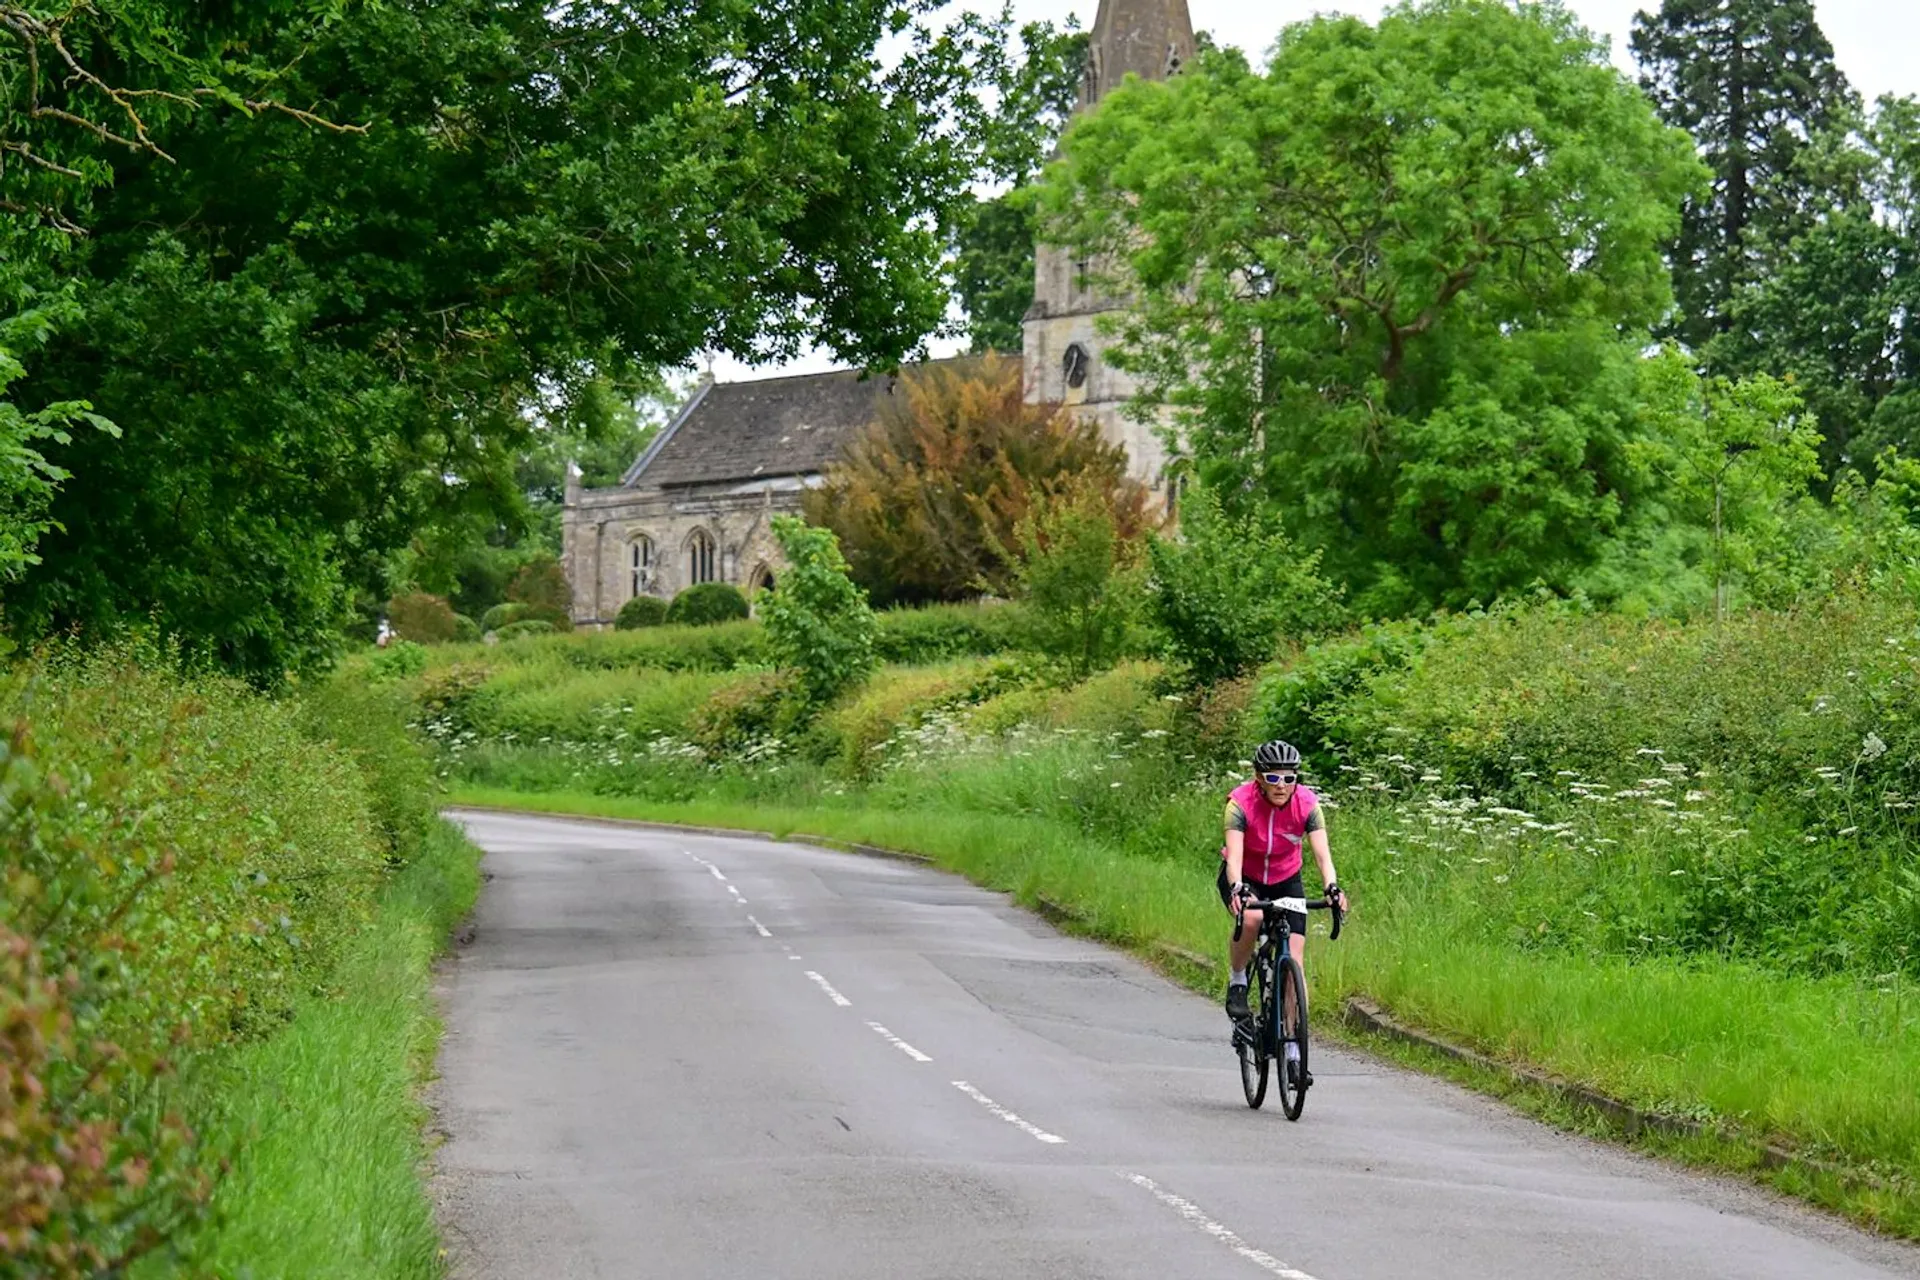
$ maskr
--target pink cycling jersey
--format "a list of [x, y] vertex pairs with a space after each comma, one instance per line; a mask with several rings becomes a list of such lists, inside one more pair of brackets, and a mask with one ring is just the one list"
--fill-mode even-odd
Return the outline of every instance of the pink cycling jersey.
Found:
[[[1302, 848], [1309, 822], [1319, 803], [1314, 791], [1303, 785], [1296, 786], [1287, 802], [1277, 807], [1269, 803], [1257, 781], [1248, 781], [1229, 794], [1246, 819], [1242, 879], [1274, 886], [1300, 872], [1303, 865]], [[1227, 857], [1224, 844], [1220, 856]]]

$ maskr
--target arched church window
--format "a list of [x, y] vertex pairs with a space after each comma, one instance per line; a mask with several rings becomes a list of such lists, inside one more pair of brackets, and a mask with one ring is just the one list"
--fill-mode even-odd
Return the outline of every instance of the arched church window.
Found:
[[653, 541], [645, 535], [637, 535], [629, 545], [630, 596], [636, 597], [649, 592], [653, 586], [655, 562], [655, 553]]
[[1068, 345], [1063, 356], [1063, 372], [1067, 385], [1072, 388], [1080, 388], [1086, 381], [1090, 365], [1090, 357], [1084, 347], [1077, 343]]
[[690, 538], [688, 544], [689, 570], [689, 582], [694, 585], [715, 581], [716, 545], [712, 536], [703, 530], [696, 530]]
[[754, 593], [769, 592], [774, 590], [776, 582], [775, 576], [770, 566], [763, 562], [755, 569], [750, 581], [751, 589]]

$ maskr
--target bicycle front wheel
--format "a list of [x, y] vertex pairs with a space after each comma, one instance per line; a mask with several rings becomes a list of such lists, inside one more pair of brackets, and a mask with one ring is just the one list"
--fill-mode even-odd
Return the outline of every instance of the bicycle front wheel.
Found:
[[[1274, 1052], [1278, 1059], [1282, 1108], [1287, 1120], [1298, 1120], [1303, 1110], [1308, 1084], [1308, 1028], [1306, 992], [1302, 970], [1294, 958], [1289, 955], [1282, 958], [1277, 968], [1272, 1015], [1275, 1019]], [[1288, 1049], [1289, 1044], [1297, 1051], [1297, 1057]]]
[[1265, 1032], [1268, 1025], [1267, 999], [1270, 985], [1266, 979], [1265, 966], [1255, 962], [1249, 974], [1248, 1003], [1253, 1016], [1236, 1027], [1234, 1039], [1239, 1056], [1244, 1095], [1250, 1108], [1259, 1110], [1266, 1095], [1270, 1067], [1269, 1042]]

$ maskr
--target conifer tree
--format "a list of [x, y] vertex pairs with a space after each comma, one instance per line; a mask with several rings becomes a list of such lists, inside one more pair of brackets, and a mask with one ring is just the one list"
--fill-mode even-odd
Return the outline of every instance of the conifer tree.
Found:
[[1794, 163], [1814, 138], [1841, 125], [1857, 107], [1854, 93], [1834, 63], [1832, 48], [1815, 19], [1812, 0], [1664, 0], [1657, 15], [1642, 11], [1637, 16], [1630, 45], [1642, 69], [1641, 83], [1666, 122], [1690, 132], [1715, 178], [1709, 191], [1686, 202], [1679, 235], [1669, 248], [1679, 315], [1674, 331], [1696, 351], [1732, 325], [1732, 302], [1742, 287], [1758, 279], [1833, 196]]

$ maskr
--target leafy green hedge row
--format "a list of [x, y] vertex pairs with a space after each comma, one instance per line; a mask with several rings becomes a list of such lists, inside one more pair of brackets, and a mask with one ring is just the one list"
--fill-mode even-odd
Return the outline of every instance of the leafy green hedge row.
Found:
[[[233, 680], [184, 673], [167, 654], [133, 644], [88, 654], [60, 651], [23, 663], [0, 680], [0, 898], [0, 1151], [0, 1273], [94, 1275], [156, 1250], [205, 1209], [213, 1173], [187, 1122], [172, 1113], [172, 1079], [202, 1056], [282, 1027], [299, 998], [326, 985], [338, 954], [368, 919], [383, 874], [425, 835], [427, 791], [408, 792], [423, 776], [390, 715], [385, 739], [366, 700], [269, 702]], [[321, 740], [337, 731], [349, 745]]]
[[1722, 621], [1664, 622], [1586, 613], [1565, 605], [1518, 607], [1429, 623], [1385, 626], [1316, 646], [1262, 680], [1254, 715], [1261, 730], [1362, 760], [1393, 755], [1487, 789], [1529, 790], [1564, 768], [1589, 778], [1624, 781], [1646, 775], [1650, 756], [1735, 779], [1748, 788], [1784, 798], [1800, 795], [1826, 770], [1843, 774], [1862, 792], [1907, 794], [1920, 789], [1920, 605], [1895, 595], [1849, 593], [1794, 612], [1750, 611]]

